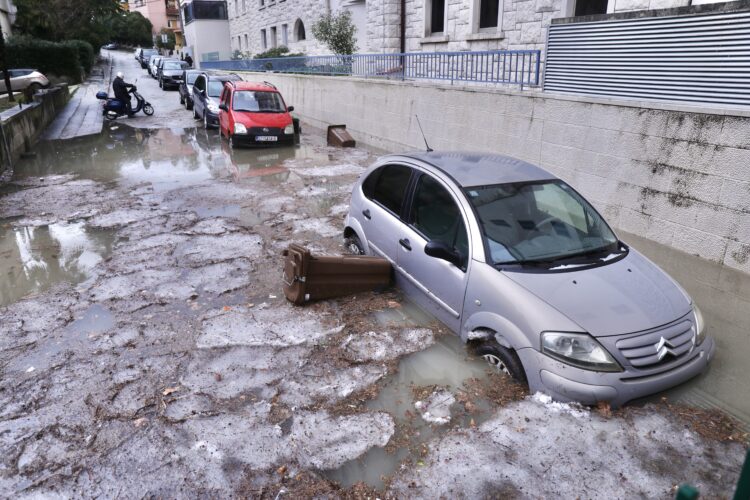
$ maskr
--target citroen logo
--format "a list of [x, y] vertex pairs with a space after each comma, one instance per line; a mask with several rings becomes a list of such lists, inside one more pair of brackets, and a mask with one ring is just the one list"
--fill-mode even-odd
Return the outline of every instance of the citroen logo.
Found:
[[671, 342], [667, 340], [662, 336], [657, 344], [654, 345], [656, 352], [658, 360], [660, 361], [668, 354], [673, 356], [677, 356], [673, 350], [674, 346]]
[[264, 131], [262, 132], [266, 132], [266, 133], [270, 131], [268, 130], [270, 129], [266, 128], [261, 129]]

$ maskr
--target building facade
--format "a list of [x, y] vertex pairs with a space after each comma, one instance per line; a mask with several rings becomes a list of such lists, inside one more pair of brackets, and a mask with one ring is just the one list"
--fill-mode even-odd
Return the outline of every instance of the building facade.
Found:
[[611, 14], [622, 12], [672, 8], [703, 3], [720, 3], [715, 0], [227, 0], [232, 52], [237, 56], [250, 56], [284, 44], [293, 52], [302, 52], [308, 55], [326, 54], [331, 52], [314, 39], [311, 32], [312, 24], [325, 13], [345, 9], [350, 11], [357, 29], [358, 53], [374, 53], [408, 51], [455, 51], [544, 49], [547, 29], [554, 18]]
[[132, 12], [139, 12], [152, 23], [152, 34], [157, 37], [164, 28], [172, 31], [175, 35], [175, 44], [177, 49], [181, 48], [184, 44], [182, 29], [180, 23], [180, 17], [179, 4], [178, 0], [129, 0], [129, 10]]
[[232, 55], [230, 44], [230, 31], [227, 2], [223, 0], [181, 0], [180, 5], [181, 19], [185, 37], [185, 45], [182, 52], [191, 56], [196, 67], [200, 67], [201, 63], [207, 61], [213, 61], [230, 59]]
[[0, 29], [5, 38], [9, 37], [12, 33], [12, 26], [15, 21], [16, 8], [11, 0], [0, 0]]

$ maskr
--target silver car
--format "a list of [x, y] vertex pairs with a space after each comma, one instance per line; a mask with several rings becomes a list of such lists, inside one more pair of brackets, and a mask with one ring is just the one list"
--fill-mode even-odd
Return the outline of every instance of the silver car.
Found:
[[430, 152], [385, 156], [368, 169], [354, 187], [344, 235], [352, 252], [386, 257], [393, 265], [397, 284], [420, 305], [447, 325], [491, 364], [528, 386], [531, 392], [542, 391], [559, 400], [595, 404], [603, 400], [615, 406], [675, 386], [704, 371], [716, 348], [713, 339], [707, 336], [702, 314], [685, 291], [659, 267], [619, 240], [597, 211], [571, 187], [545, 170], [513, 158], [476, 153]]
[[[11, 87], [13, 91], [22, 91], [29, 88], [34, 92], [42, 88], [48, 87], [50, 83], [45, 75], [34, 69], [10, 69], [9, 72]], [[7, 90], [4, 72], [0, 71], [0, 92], [4, 92]]]

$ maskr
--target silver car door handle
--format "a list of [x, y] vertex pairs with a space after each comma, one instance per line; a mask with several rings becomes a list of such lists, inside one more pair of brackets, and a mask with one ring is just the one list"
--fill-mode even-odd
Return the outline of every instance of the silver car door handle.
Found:
[[408, 251], [410, 251], [413, 249], [412, 248], [408, 239], [400, 239], [398, 243]]
[[371, 218], [371, 214], [369, 210], [370, 209], [366, 209], [362, 211], [363, 216], [367, 219], [370, 220]]

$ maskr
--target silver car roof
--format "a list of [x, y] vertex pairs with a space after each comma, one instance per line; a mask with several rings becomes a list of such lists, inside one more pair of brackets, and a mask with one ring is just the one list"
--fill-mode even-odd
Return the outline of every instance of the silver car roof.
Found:
[[515, 158], [503, 155], [477, 152], [443, 151], [433, 151], [431, 152], [415, 152], [398, 155], [415, 159], [429, 164], [439, 169], [451, 177], [462, 187], [489, 185], [507, 183], [558, 179], [553, 174], [537, 166]]

